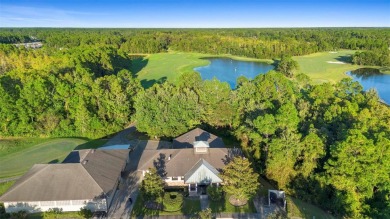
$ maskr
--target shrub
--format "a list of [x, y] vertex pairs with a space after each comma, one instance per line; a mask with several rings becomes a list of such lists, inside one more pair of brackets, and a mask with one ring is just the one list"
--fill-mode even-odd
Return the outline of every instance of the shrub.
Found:
[[207, 187], [207, 193], [211, 200], [214, 201], [218, 201], [222, 199], [223, 195], [223, 191], [221, 187], [218, 187], [216, 186], [211, 185]]
[[164, 210], [167, 211], [176, 211], [180, 210], [183, 203], [183, 196], [181, 193], [175, 192], [168, 192], [164, 194], [163, 204], [164, 206]]
[[57, 216], [63, 213], [62, 210], [62, 208], [51, 208], [49, 209], [47, 210], [49, 211], [44, 212], [44, 217], [47, 218], [57, 218]]
[[199, 219], [212, 219], [212, 210], [209, 208], [204, 209], [203, 211], [199, 212]]
[[18, 212], [11, 213], [11, 217], [13, 218], [20, 219], [26, 219], [28, 215], [27, 211], [23, 210], [22, 211], [18, 211]]
[[91, 210], [88, 209], [84, 207], [82, 208], [80, 208], [79, 215], [85, 218], [90, 218], [93, 216], [93, 212], [92, 214]]

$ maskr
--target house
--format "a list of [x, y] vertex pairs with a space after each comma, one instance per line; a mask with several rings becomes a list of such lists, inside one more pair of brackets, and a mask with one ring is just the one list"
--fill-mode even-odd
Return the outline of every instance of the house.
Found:
[[146, 148], [143, 152], [139, 160], [137, 170], [141, 172], [144, 177], [149, 168], [156, 168], [159, 175], [164, 178], [167, 187], [188, 187], [189, 194], [193, 196], [201, 194], [206, 192], [206, 186], [212, 184], [218, 185], [223, 182], [219, 175], [224, 166], [235, 156], [241, 152], [239, 149], [230, 149], [226, 148], [221, 138], [218, 137], [201, 129], [197, 128], [174, 139], [171, 148], [167, 148], [157, 149], [159, 148], [150, 149]]
[[91, 149], [85, 150], [72, 151], [64, 161], [63, 163], [55, 164], [36, 164], [24, 175], [4, 194], [0, 198], [0, 202], [3, 202], [7, 213], [15, 212], [25, 210], [31, 213], [36, 212], [46, 211], [50, 209], [62, 209], [62, 211], [79, 211], [83, 206], [92, 211], [107, 211], [115, 194], [122, 173], [128, 160], [129, 150], [97, 150]]

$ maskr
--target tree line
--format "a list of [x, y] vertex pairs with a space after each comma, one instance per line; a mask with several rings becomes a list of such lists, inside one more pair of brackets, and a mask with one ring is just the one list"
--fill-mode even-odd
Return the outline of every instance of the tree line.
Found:
[[[280, 29], [276, 28], [252, 29], [132, 29], [63, 29], [41, 28], [2, 28], [0, 35], [0, 43], [16, 43], [42, 40], [45, 47], [59, 49], [70, 48], [80, 46], [100, 46], [105, 45], [113, 47], [127, 53], [150, 53], [165, 52], [169, 49], [187, 52], [196, 52], [214, 54], [229, 54], [257, 58], [278, 58], [284, 55], [294, 56], [310, 54], [317, 52], [344, 49], [387, 52], [390, 44], [390, 32], [388, 28], [302, 28]], [[388, 57], [386, 62], [376, 60], [375, 64], [388, 65]]]

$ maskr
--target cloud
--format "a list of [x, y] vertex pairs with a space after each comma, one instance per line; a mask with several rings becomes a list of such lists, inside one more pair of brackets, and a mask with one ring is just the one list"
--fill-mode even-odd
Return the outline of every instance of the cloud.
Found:
[[60, 26], [77, 27], [88, 26], [88, 23], [85, 23], [86, 17], [108, 16], [108, 13], [96, 13], [83, 11], [67, 10], [60, 9], [56, 8], [34, 7], [11, 5], [2, 5], [0, 8], [0, 26], [15, 27], [35, 27], [39, 26], [46, 27], [56, 27]]

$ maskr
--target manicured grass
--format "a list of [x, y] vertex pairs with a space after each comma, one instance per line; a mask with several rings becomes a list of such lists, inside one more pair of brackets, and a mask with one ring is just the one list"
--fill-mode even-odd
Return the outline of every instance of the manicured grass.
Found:
[[37, 213], [29, 214], [27, 218], [28, 219], [66, 219], [73, 218], [71, 219], [85, 218], [82, 216], [78, 214], [80, 213], [76, 212], [63, 212], [59, 214], [53, 214]]
[[210, 204], [209, 206], [211, 209], [213, 213], [256, 213], [256, 209], [255, 208], [252, 200], [249, 200], [247, 204], [243, 206], [239, 207], [234, 206], [230, 204], [228, 200], [230, 196], [231, 195], [225, 195], [224, 199], [220, 201], [211, 201], [210, 199]]
[[315, 206], [302, 201], [298, 199], [292, 197], [288, 197], [287, 200], [287, 206], [288, 216], [289, 218], [296, 217], [306, 218], [327, 219], [333, 219], [336, 218], [321, 209]]
[[[145, 207], [145, 199], [141, 191], [140, 192], [132, 210], [132, 217], [130, 218], [135, 218], [138, 216], [148, 216], [169, 215], [194, 215], [200, 211], [201, 210], [200, 206], [200, 202], [199, 199], [194, 199], [186, 197], [184, 198], [183, 203], [181, 210], [174, 212], [170, 212], [155, 210], [149, 209]], [[161, 203], [162, 199], [157, 200]]]
[[9, 182], [0, 183], [0, 196], [6, 192], [15, 182], [16, 181], [7, 181]]
[[138, 78], [143, 86], [143, 87], [147, 88], [151, 86], [157, 82], [162, 82], [167, 80], [173, 83], [177, 81], [181, 74], [188, 72], [193, 72], [195, 67], [203, 66], [209, 64], [208, 60], [201, 58], [212, 57], [228, 57], [234, 59], [245, 61], [251, 61], [272, 62], [272, 60], [263, 60], [239, 57], [235, 56], [225, 55], [213, 55], [196, 53], [192, 53], [174, 52], [172, 51], [167, 53], [160, 53], [147, 55], [142, 58], [134, 59], [131, 70]]
[[[337, 82], [344, 78], [348, 77], [345, 73], [348, 71], [354, 70], [359, 68], [368, 67], [380, 69], [381, 72], [385, 73], [389, 73], [389, 70], [387, 69], [374, 66], [366, 66], [352, 65], [350, 62], [351, 56], [356, 52], [353, 50], [342, 50], [335, 52], [324, 52], [307, 55], [303, 56], [297, 56], [292, 58], [297, 61], [300, 67], [299, 71], [306, 74], [313, 79], [314, 84], [315, 83], [329, 82], [333, 83]], [[327, 62], [343, 62], [346, 64], [341, 64], [329, 63]]]
[[[273, 63], [273, 60], [247, 58], [228, 55], [215, 55], [195, 53], [190, 53], [170, 51], [171, 52], [146, 55], [140, 58], [134, 58], [131, 71], [137, 76], [143, 86], [147, 88], [158, 82], [162, 82], [167, 80], [173, 83], [177, 81], [181, 74], [188, 72], [193, 72], [195, 67], [203, 66], [209, 64], [208, 60], [201, 58], [214, 57], [226, 57], [238, 60], [247, 61], [255, 61]], [[378, 68], [385, 73], [390, 73], [390, 69], [371, 66], [360, 66], [349, 63], [351, 55], [356, 52], [353, 50], [342, 50], [335, 52], [324, 52], [311, 54], [309, 55], [292, 57], [297, 61], [300, 67], [299, 72], [305, 73], [312, 78], [314, 83], [330, 82], [333, 83], [337, 82], [343, 78], [349, 77], [345, 73], [348, 71], [366, 67]], [[344, 64], [327, 63], [329, 62], [344, 62]]]
[[35, 164], [40, 163], [60, 163], [69, 153], [71, 151], [77, 147], [77, 149], [96, 148], [101, 146], [108, 140], [96, 140], [88, 141], [87, 139], [77, 138], [53, 138], [49, 139], [35, 138], [12, 138], [8, 139], [1, 140], [0, 155], [0, 178], [5, 178], [22, 175]]

